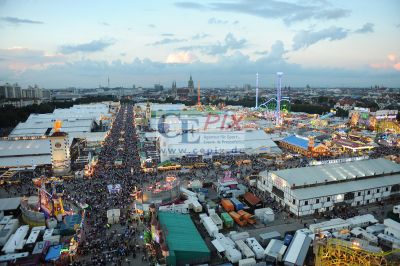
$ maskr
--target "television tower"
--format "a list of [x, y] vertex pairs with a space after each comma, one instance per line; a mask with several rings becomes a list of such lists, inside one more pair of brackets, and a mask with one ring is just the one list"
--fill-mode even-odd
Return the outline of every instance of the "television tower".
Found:
[[276, 126], [280, 126], [282, 124], [281, 115], [281, 81], [283, 73], [281, 72], [277, 72], [277, 74], [276, 74], [278, 79], [277, 86], [277, 91], [276, 108]]
[[256, 76], [256, 103], [255, 108], [258, 109], [258, 93], [259, 87], [258, 89], [259, 84], [258, 83], [258, 79], [259, 75], [257, 71]]

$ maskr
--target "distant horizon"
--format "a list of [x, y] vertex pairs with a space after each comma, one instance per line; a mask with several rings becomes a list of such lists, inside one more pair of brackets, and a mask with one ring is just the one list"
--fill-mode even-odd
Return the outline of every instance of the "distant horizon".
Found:
[[[400, 90], [400, 85], [397, 87], [393, 87], [381, 85], [359, 86], [360, 87], [342, 85], [344, 86], [313, 86], [312, 84], [308, 84], [303, 86], [292, 86], [289, 84], [287, 85], [283, 85], [283, 88], [288, 87], [292, 89], [307, 89], [307, 85], [312, 89], [372, 89], [377, 86], [379, 88], [392, 89], [396, 89]], [[42, 89], [55, 90], [59, 90], [72, 89], [72, 88], [81, 90], [88, 89], [116, 89], [120, 88], [127, 89], [133, 89], [133, 84], [130, 86], [112, 86], [108, 87], [106, 86], [98, 87], [100, 86], [94, 87], [88, 87], [70, 86], [53, 88], [49, 88], [43, 87], [39, 84], [29, 84], [24, 86], [18, 82], [4, 82], [0, 83], [0, 87], [8, 83], [12, 85], [17, 84], [23, 89], [29, 87], [27, 86], [32, 86], [36, 85]], [[236, 85], [214, 86], [207, 86], [201, 87], [202, 90], [215, 89], [242, 89], [246, 84]], [[164, 90], [169, 90], [173, 87], [162, 84], [157, 83], [152, 85], [148, 86], [135, 85], [134, 90], [140, 89], [154, 89], [154, 85], [162, 85]], [[275, 89], [276, 87], [269, 86], [267, 87], [263, 86], [259, 86], [259, 89]], [[187, 88], [187, 86], [177, 86], [177, 88]], [[255, 85], [250, 84], [252, 89], [256, 89]], [[194, 87], [197, 89], [197, 86]]]
[[[107, 76], [115, 87], [134, 85], [149, 87], [158, 82], [166, 86], [176, 79], [178, 87], [184, 87], [191, 72], [196, 84], [199, 79], [203, 87], [241, 86], [247, 83], [255, 86], [255, 72], [260, 73], [260, 86], [273, 87], [275, 80], [274, 73], [284, 71], [283, 84], [299, 87], [309, 84], [318, 87], [368, 87], [372, 84], [387, 87], [400, 87], [400, 2], [396, 0], [375, 1], [367, 0], [362, 2], [341, 0], [305, 1], [295, 2], [291, 0], [254, 0], [251, 5], [246, 0], [184, 1], [116, 1], [99, 0], [94, 3], [90, 1], [56, 1], [44, 0], [37, 2], [22, 0], [2, 0], [0, 4], [0, 33], [2, 40], [0, 47], [0, 83], [17, 82], [23, 86], [37, 84], [44, 88], [93, 87], [107, 84]], [[197, 23], [188, 23], [188, 18]]]

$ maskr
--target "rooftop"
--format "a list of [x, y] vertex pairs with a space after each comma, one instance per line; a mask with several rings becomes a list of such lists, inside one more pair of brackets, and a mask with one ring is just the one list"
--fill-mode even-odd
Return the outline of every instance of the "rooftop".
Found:
[[298, 146], [304, 149], [307, 149], [309, 144], [309, 139], [305, 137], [302, 137], [297, 135], [294, 135], [287, 137], [281, 140], [283, 142], [285, 142], [292, 145]]
[[20, 205], [21, 198], [19, 197], [15, 197], [13, 198], [4, 198], [0, 199], [0, 211], [14, 210], [18, 208]]
[[164, 231], [166, 238], [167, 245], [169, 250], [180, 251], [187, 251], [200, 252], [211, 253], [197, 230], [191, 219], [189, 215], [173, 213], [165, 212], [159, 212], [158, 216], [161, 227]]
[[273, 172], [271, 173], [285, 180], [290, 187], [295, 186], [311, 185], [315, 184], [349, 180], [369, 176], [373, 176], [385, 174], [390, 174], [400, 172], [400, 165], [388, 160], [381, 158], [377, 159], [355, 161], [344, 163], [328, 164], [308, 167], [287, 169]]

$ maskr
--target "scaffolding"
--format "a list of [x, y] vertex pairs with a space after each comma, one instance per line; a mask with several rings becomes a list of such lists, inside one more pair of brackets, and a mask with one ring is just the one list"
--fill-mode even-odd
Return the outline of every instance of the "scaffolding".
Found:
[[358, 241], [348, 241], [331, 238], [327, 239], [318, 239], [314, 242], [315, 264], [317, 266], [357, 266], [361, 265], [366, 266], [384, 266], [399, 265], [399, 259], [395, 262], [393, 258], [387, 258], [395, 253], [399, 253], [400, 249], [384, 252], [380, 248], [363, 244]]

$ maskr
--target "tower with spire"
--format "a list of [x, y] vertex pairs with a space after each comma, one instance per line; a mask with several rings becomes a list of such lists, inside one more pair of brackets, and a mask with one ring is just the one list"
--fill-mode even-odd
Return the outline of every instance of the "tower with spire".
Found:
[[193, 96], [194, 94], [194, 84], [191, 73], [190, 75], [190, 78], [188, 82], [188, 84], [189, 94]]

